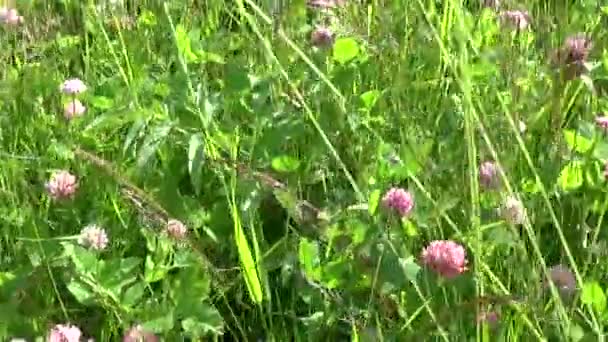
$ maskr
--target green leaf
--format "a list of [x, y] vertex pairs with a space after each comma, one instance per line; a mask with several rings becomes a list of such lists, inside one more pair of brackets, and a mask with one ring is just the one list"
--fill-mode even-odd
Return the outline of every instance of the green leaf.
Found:
[[573, 130], [564, 130], [563, 132], [565, 140], [570, 149], [580, 153], [586, 153], [593, 145], [592, 140], [588, 138], [583, 136], [579, 133]]
[[199, 194], [202, 186], [202, 173], [204, 157], [203, 141], [200, 134], [195, 134], [190, 137], [188, 156], [188, 169], [190, 176], [191, 182], [193, 186], [196, 193]]
[[152, 283], [160, 280], [166, 277], [170, 268], [167, 266], [159, 263], [155, 263], [151, 256], [147, 255], [145, 263], [145, 267], [144, 278], [147, 283]]
[[272, 167], [275, 171], [287, 173], [296, 171], [300, 165], [300, 161], [290, 156], [285, 155], [273, 158], [272, 163]]
[[582, 341], [585, 336], [585, 333], [583, 329], [579, 324], [573, 323], [574, 324], [570, 324], [570, 328], [568, 332], [569, 339], [567, 340], [574, 342]]
[[591, 282], [586, 282], [583, 287], [582, 291], [581, 298], [582, 303], [592, 306], [598, 313], [602, 313], [606, 308], [607, 303], [607, 299], [605, 294], [598, 282], [595, 281]]
[[138, 155], [137, 164], [139, 168], [144, 168], [148, 166], [148, 162], [150, 158], [157, 150], [160, 144], [164, 142], [165, 139], [169, 134], [172, 128], [172, 124], [169, 122], [165, 122], [160, 124], [153, 129], [148, 134]]
[[174, 325], [174, 315], [173, 310], [169, 309], [154, 319], [146, 321], [142, 325], [142, 329], [155, 333], [163, 333], [168, 331], [172, 329]]
[[359, 45], [355, 39], [351, 38], [338, 38], [334, 44], [333, 49], [333, 59], [339, 63], [343, 64], [347, 63], [358, 56], [360, 51]]
[[208, 296], [210, 289], [210, 281], [209, 277], [204, 269], [203, 269], [199, 265], [186, 268], [182, 268], [172, 282], [171, 291], [173, 297], [176, 305], [176, 314], [183, 316], [189, 316], [195, 314], [197, 309]]
[[418, 229], [412, 220], [410, 220], [406, 218], [402, 218], [401, 221], [401, 225], [406, 236], [410, 237], [414, 237], [418, 235], [419, 235]]
[[576, 189], [583, 185], [583, 179], [584, 165], [582, 161], [574, 160], [565, 166], [560, 173], [558, 180], [558, 185], [565, 191], [571, 191]]
[[48, 146], [47, 151], [48, 155], [58, 160], [70, 160], [74, 159], [74, 154], [73, 149], [61, 143], [51, 142]]
[[399, 261], [407, 279], [413, 283], [416, 282], [417, 276], [421, 268], [415, 261], [415, 260], [411, 255], [409, 258], [403, 259], [404, 258], [399, 259]]
[[185, 318], [182, 322], [182, 327], [187, 334], [192, 338], [201, 337], [210, 334], [218, 335], [222, 334], [223, 320], [218, 311], [212, 306], [208, 304], [204, 304], [201, 308], [198, 314], [194, 317]]
[[238, 214], [238, 210], [234, 204], [232, 207], [234, 230], [234, 237], [237, 248], [239, 258], [244, 276], [245, 283], [247, 287], [250, 298], [253, 302], [258, 304], [262, 302], [263, 298], [263, 294], [259, 276], [258, 275], [257, 266], [253, 256], [239, 217]]
[[189, 36], [185, 29], [182, 25], [177, 25], [175, 29], [175, 37], [178, 50], [180, 54], [184, 59], [187, 63], [196, 62], [197, 58], [196, 54], [193, 53]]
[[524, 178], [521, 182], [521, 186], [523, 191], [530, 194], [534, 194], [539, 193], [541, 188], [536, 180], [528, 178]]
[[98, 266], [97, 255], [93, 252], [86, 249], [80, 246], [75, 245], [71, 243], [62, 243], [64, 250], [64, 254], [70, 258], [74, 264], [77, 273], [82, 274], [89, 274], [96, 273]]
[[92, 305], [94, 304], [95, 294], [90, 288], [87, 284], [85, 284], [78, 280], [73, 279], [67, 284], [67, 288], [70, 292], [76, 299], [80, 303], [86, 306]]
[[200, 51], [197, 51], [199, 61], [205, 63], [209, 62], [219, 64], [224, 64], [226, 63], [223, 57], [217, 54], [209, 52], [202, 50], [198, 50]]
[[144, 282], [137, 282], [128, 288], [123, 294], [121, 303], [124, 307], [131, 308], [135, 306], [139, 302], [143, 296], [145, 291], [146, 285]]
[[371, 217], [372, 216], [376, 213], [380, 202], [381, 195], [381, 191], [379, 189], [375, 189], [377, 190], [372, 191], [369, 197], [368, 202], [368, 211]]
[[102, 110], [106, 110], [111, 109], [114, 105], [113, 99], [103, 96], [94, 96], [90, 101], [91, 106], [97, 109]]
[[319, 266], [319, 247], [316, 243], [305, 238], [301, 238], [299, 245], [299, 261], [304, 270], [304, 274], [312, 281], [319, 281], [321, 274], [321, 270]]
[[373, 90], [365, 92], [361, 96], [360, 94], [360, 99], [362, 102], [366, 111], [370, 111], [376, 103], [377, 101], [380, 97], [382, 93], [378, 90]]
[[608, 161], [608, 143], [604, 142], [605, 141], [601, 141], [597, 143], [593, 152], [593, 157], [603, 161]]

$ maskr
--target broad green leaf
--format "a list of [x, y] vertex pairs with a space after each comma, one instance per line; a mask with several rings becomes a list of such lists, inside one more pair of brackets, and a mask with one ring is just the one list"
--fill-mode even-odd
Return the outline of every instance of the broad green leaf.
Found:
[[10, 283], [17, 278], [15, 274], [11, 272], [0, 272], [0, 288], [4, 287], [8, 284]]
[[173, 310], [167, 310], [157, 317], [155, 319], [149, 320], [143, 323], [142, 326], [143, 329], [154, 333], [164, 333], [170, 330], [174, 327], [174, 315]]
[[329, 262], [323, 266], [322, 281], [326, 288], [333, 289], [343, 287], [354, 276], [359, 276], [355, 274], [354, 275], [351, 263], [341, 259]]
[[166, 137], [168, 136], [172, 128], [172, 124], [169, 122], [164, 122], [153, 128], [148, 134], [138, 155], [137, 164], [139, 168], [145, 168], [149, 160], [156, 152], [160, 144], [164, 142]]
[[523, 191], [530, 194], [535, 194], [540, 192], [540, 187], [538, 183], [533, 179], [528, 178], [524, 178], [521, 182], [521, 186]]
[[96, 273], [98, 266], [97, 255], [93, 252], [86, 249], [80, 246], [75, 245], [71, 243], [66, 242], [62, 244], [64, 248], [64, 254], [71, 259], [75, 266], [76, 272], [83, 274], [89, 274]]
[[97, 276], [99, 283], [105, 288], [111, 292], [118, 298], [122, 292], [122, 288], [127, 285], [132, 283], [137, 279], [135, 269], [137, 267], [141, 264], [141, 259], [136, 257], [128, 257], [130, 258], [116, 259], [111, 259], [107, 261], [100, 261], [99, 271], [98, 271]]
[[210, 280], [204, 269], [199, 265], [186, 268], [182, 268], [172, 282], [171, 291], [176, 307], [176, 313], [181, 316], [189, 316], [195, 314], [197, 309], [208, 296], [210, 289]]
[[368, 111], [370, 111], [376, 103], [377, 101], [380, 97], [382, 93], [378, 90], [372, 90], [364, 93], [360, 95], [360, 100], [362, 101], [364, 108]]
[[574, 190], [580, 187], [583, 183], [583, 179], [584, 165], [582, 161], [574, 160], [565, 166], [560, 173], [558, 180], [558, 185], [565, 191], [569, 191]]
[[415, 261], [415, 259], [411, 256], [403, 260], [402, 257], [399, 261], [400, 263], [404, 273], [407, 279], [412, 282], [416, 282], [417, 276], [421, 268]]
[[67, 285], [67, 288], [70, 292], [76, 299], [80, 303], [86, 306], [94, 304], [95, 294], [90, 288], [89, 286], [76, 279], [72, 279]]
[[102, 110], [106, 110], [110, 109], [114, 106], [114, 102], [112, 98], [104, 97], [106, 96], [94, 96], [89, 102], [91, 106], [97, 109]]
[[414, 237], [418, 235], [419, 235], [418, 229], [412, 220], [410, 220], [406, 218], [402, 218], [401, 221], [401, 225], [406, 236], [410, 237]]
[[568, 332], [569, 341], [574, 342], [582, 341], [585, 336], [585, 333], [583, 329], [579, 324], [573, 323], [574, 324], [570, 324], [570, 328]]
[[351, 38], [338, 38], [334, 44], [333, 49], [333, 59], [339, 63], [343, 64], [347, 63], [358, 56], [360, 51], [359, 45], [355, 39]]
[[599, 142], [598, 142], [593, 151], [593, 156], [598, 159], [604, 161], [608, 161], [608, 145], [605, 141], [601, 141]]
[[301, 238], [299, 245], [299, 260], [300, 264], [304, 270], [305, 275], [312, 281], [319, 281], [321, 274], [321, 270], [319, 266], [319, 248], [316, 243], [305, 238]]
[[605, 294], [598, 282], [594, 281], [590, 282], [586, 282], [583, 287], [582, 291], [581, 298], [582, 303], [592, 306], [598, 313], [602, 313], [606, 308], [607, 303], [607, 299]]
[[592, 140], [588, 138], [583, 136], [577, 132], [573, 130], [564, 130], [563, 132], [565, 140], [570, 149], [580, 153], [586, 153], [593, 145]]
[[142, 298], [145, 292], [146, 287], [145, 283], [140, 281], [134, 284], [127, 289], [122, 296], [121, 304], [125, 307], [130, 308], [134, 307]]
[[296, 217], [295, 209], [298, 203], [298, 200], [296, 196], [287, 190], [280, 189], [276, 189], [272, 192], [277, 200], [285, 210], [287, 210], [288, 214], [293, 217]]
[[155, 14], [152, 12], [148, 10], [142, 10], [141, 14], [137, 17], [137, 23], [138, 25], [149, 26], [154, 26], [157, 24], [157, 20]]
[[273, 158], [272, 163], [272, 167], [275, 171], [287, 173], [296, 171], [300, 165], [300, 161], [290, 156], [285, 155]]
[[210, 334], [218, 335], [222, 334], [223, 324], [223, 319], [217, 310], [212, 306], [208, 304], [203, 304], [196, 316], [187, 318], [182, 321], [182, 327], [187, 334], [192, 338], [204, 336]]
[[152, 283], [160, 280], [166, 277], [168, 272], [169, 272], [170, 268], [164, 265], [159, 263], [155, 263], [151, 256], [146, 256], [144, 278], [147, 283]]

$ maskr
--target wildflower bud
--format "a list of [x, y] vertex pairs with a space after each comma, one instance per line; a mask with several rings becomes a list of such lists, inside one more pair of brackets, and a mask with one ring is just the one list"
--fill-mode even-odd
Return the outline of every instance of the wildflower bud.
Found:
[[421, 257], [424, 265], [430, 268], [439, 275], [445, 278], [454, 278], [467, 270], [467, 263], [465, 248], [453, 241], [447, 240], [434, 240], [423, 251]]
[[59, 171], [52, 176], [50, 180], [46, 184], [46, 189], [49, 194], [53, 199], [58, 200], [69, 198], [71, 198], [77, 189], [78, 185], [76, 179], [76, 177], [67, 171]]
[[412, 195], [407, 191], [403, 189], [399, 188], [392, 188], [383, 196], [382, 202], [385, 208], [392, 210], [396, 212], [402, 217], [408, 216], [413, 209], [414, 203]]
[[325, 27], [317, 27], [311, 34], [311, 42], [314, 46], [321, 47], [328, 47], [333, 45], [334, 40], [334, 36], [332, 31]]
[[15, 9], [10, 9], [3, 7], [1, 8], [0, 9], [0, 22], [1, 22], [7, 25], [11, 25], [14, 26], [22, 23], [24, 20], [22, 16], [18, 15], [18, 11]]
[[583, 74], [587, 71], [585, 65], [589, 56], [589, 54], [593, 46], [591, 39], [585, 35], [581, 33], [568, 37], [565, 41], [563, 46], [559, 49], [557, 51], [553, 59], [554, 64], [563, 69], [565, 80], [571, 80]]
[[496, 163], [490, 161], [486, 161], [480, 165], [479, 170], [479, 176], [480, 184], [484, 187], [488, 189], [497, 188], [500, 184], [500, 180]]
[[63, 82], [61, 89], [62, 92], [67, 95], [76, 95], [85, 92], [87, 88], [85, 84], [79, 79], [75, 78], [71, 79], [69, 79]]
[[48, 341], [51, 342], [80, 342], [81, 333], [80, 329], [76, 326], [69, 325], [64, 325], [58, 324], [49, 332]]
[[499, 16], [501, 21], [505, 24], [510, 25], [518, 31], [522, 31], [528, 28], [532, 19], [530, 17], [528, 13], [529, 12], [516, 10], [514, 11], [505, 11], [501, 12]]
[[157, 336], [150, 332], [144, 330], [141, 325], [136, 325], [131, 328], [123, 337], [123, 342], [158, 342], [159, 340]]
[[524, 224], [527, 218], [526, 212], [525, 208], [520, 200], [513, 196], [508, 196], [505, 201], [500, 211], [504, 219], [508, 222], [514, 225]]
[[86, 107], [77, 99], [73, 99], [64, 105], [64, 117], [69, 120], [73, 119], [75, 117], [81, 116], [85, 113], [86, 109]]
[[483, 324], [484, 323], [493, 328], [497, 326], [499, 321], [500, 317], [499, 313], [495, 311], [483, 311], [478, 314], [478, 315], [476, 320], [478, 325], [479, 324]]
[[[549, 281], [555, 285], [563, 299], [569, 298], [576, 290], [576, 279], [572, 271], [568, 267], [561, 265], [555, 265], [549, 269]], [[545, 288], [548, 288], [549, 284], [545, 284]]]
[[601, 115], [601, 116], [596, 117], [595, 120], [596, 125], [600, 128], [605, 132], [608, 132], [608, 116]]
[[576, 34], [566, 39], [565, 43], [563, 48], [565, 53], [563, 57], [566, 64], [577, 63], [582, 63], [586, 61], [589, 55], [591, 49], [593, 45], [591, 40], [586, 36], [582, 34]]
[[171, 237], [177, 240], [181, 240], [184, 239], [187, 233], [187, 228], [181, 221], [174, 219], [170, 219], [167, 223], [166, 230], [167, 234]]
[[78, 243], [83, 246], [96, 250], [102, 250], [106, 248], [108, 244], [109, 240], [107, 235], [104, 229], [96, 225], [92, 224], [93, 225], [88, 225], [83, 228], [78, 239]]

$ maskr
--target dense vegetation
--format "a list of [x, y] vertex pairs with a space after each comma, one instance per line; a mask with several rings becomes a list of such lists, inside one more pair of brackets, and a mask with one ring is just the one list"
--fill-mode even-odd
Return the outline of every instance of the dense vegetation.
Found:
[[599, 1], [488, 1], [428, 0], [160, 1], [29, 1], [14, 1], [0, 8], [1, 71], [0, 78], [0, 339], [64, 341], [155, 341], [159, 340], [320, 341], [536, 340], [601, 341], [608, 323], [605, 213], [608, 209], [608, 124], [606, 90], [608, 55], [605, 48], [608, 8]]

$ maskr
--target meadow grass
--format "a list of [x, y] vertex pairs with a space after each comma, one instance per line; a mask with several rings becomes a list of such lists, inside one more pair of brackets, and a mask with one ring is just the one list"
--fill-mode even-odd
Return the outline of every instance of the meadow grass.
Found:
[[608, 59], [604, 48], [607, 8], [598, 1], [501, 1], [459, 1], [455, 0], [285, 1], [77, 1], [7, 1], [1, 18], [0, 127], [0, 339], [85, 341], [227, 340], [250, 341], [603, 341], [607, 311], [604, 213], [608, 210], [608, 117], [604, 116]]

